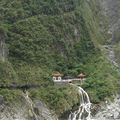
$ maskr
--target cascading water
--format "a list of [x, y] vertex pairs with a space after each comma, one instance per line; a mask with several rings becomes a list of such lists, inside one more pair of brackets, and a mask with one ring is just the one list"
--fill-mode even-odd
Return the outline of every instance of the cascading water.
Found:
[[[84, 120], [84, 119], [88, 120], [92, 120], [91, 117], [91, 104], [90, 99], [86, 91], [83, 90], [83, 87], [82, 89], [79, 85], [79, 87], [72, 84], [73, 86], [77, 87], [78, 91], [80, 95], [80, 105], [78, 110], [70, 114], [68, 120]], [[87, 115], [88, 116], [85, 115], [86, 113]]]

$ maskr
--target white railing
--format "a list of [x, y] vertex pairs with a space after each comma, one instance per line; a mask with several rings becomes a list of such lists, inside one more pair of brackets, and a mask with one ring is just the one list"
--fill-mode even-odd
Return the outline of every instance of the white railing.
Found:
[[86, 78], [82, 79], [75, 78], [77, 79], [73, 78], [75, 79], [66, 79], [58, 80], [54, 80], [54, 82], [66, 82], [79, 81], [84, 81], [85, 79]]

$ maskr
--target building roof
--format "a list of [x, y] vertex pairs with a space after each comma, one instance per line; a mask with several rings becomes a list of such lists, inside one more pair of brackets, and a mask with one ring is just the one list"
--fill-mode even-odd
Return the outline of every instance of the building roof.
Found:
[[54, 77], [62, 77], [64, 75], [60, 73], [56, 71], [57, 72], [53, 72], [52, 75]]
[[77, 76], [80, 77], [85, 77], [86, 75], [82, 73], [81, 73]]

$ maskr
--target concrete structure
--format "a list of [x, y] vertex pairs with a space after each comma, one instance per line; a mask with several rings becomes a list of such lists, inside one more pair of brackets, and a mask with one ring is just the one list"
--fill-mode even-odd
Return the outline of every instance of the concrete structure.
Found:
[[86, 75], [82, 73], [81, 72], [78, 76], [79, 81], [80, 79], [80, 81], [82, 85], [85, 80]]
[[81, 72], [78, 76], [78, 78], [82, 80], [83, 79], [84, 79], [86, 75], [82, 73]]
[[77, 78], [66, 79], [62, 79], [63, 74], [58, 73], [60, 72], [55, 72], [52, 74], [53, 80], [55, 83], [70, 83], [74, 81], [78, 82], [76, 81], [78, 81], [82, 84], [85, 80], [85, 77], [86, 75], [82, 73], [79, 74]]
[[62, 79], [62, 77], [63, 75], [56, 71], [57, 72], [53, 72], [52, 77], [53, 77], [53, 81], [61, 81]]

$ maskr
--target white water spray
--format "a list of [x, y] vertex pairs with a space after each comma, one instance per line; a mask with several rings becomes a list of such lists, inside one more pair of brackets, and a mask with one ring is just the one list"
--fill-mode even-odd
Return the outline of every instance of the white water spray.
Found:
[[[70, 114], [68, 120], [83, 120], [84, 119], [88, 120], [92, 120], [91, 117], [91, 103], [88, 95], [87, 92], [84, 91], [83, 88], [73, 85], [76, 87], [77, 87], [78, 91], [80, 95], [80, 105], [78, 110]], [[86, 113], [87, 115], [88, 116], [85, 115]]]

